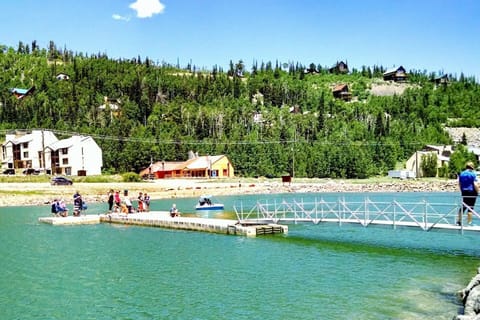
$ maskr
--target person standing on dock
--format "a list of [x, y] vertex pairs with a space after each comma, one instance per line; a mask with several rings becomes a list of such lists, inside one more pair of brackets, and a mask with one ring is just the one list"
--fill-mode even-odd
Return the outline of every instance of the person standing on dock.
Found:
[[115, 190], [114, 197], [114, 201], [116, 209], [120, 210], [121, 204], [120, 192], [118, 189], [116, 192]]
[[478, 194], [478, 189], [476, 172], [474, 172], [474, 163], [470, 161], [465, 164], [465, 170], [460, 173], [458, 181], [459, 181], [459, 188], [461, 193], [462, 199], [462, 207], [459, 209], [457, 221], [457, 225], [462, 225], [462, 217], [464, 212], [468, 211], [467, 217], [467, 221], [468, 225], [472, 225], [473, 208], [474, 208]]
[[80, 216], [83, 208], [83, 201], [81, 196], [79, 192], [77, 190], [73, 197], [74, 199], [73, 203], [74, 205], [74, 213], [73, 211], [74, 216]]
[[110, 213], [112, 212], [114, 201], [114, 192], [112, 188], [108, 193], [108, 205], [109, 209], [108, 209]]
[[137, 198], [138, 202], [138, 212], [143, 212], [144, 210], [144, 200], [143, 193], [141, 192], [139, 192], [139, 194]]
[[150, 197], [145, 191], [144, 196], [144, 210], [145, 212], [149, 212], [150, 208], [149, 209], [150, 203]]
[[127, 213], [134, 213], [133, 206], [131, 201], [129, 197], [127, 192], [125, 192], [124, 199], [124, 203], [127, 209]]

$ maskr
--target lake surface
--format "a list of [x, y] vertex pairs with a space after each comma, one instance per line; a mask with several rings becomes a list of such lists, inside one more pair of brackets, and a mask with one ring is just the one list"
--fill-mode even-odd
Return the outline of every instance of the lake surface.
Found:
[[[475, 274], [480, 258], [480, 234], [435, 231], [427, 232], [416, 229], [397, 229], [327, 224], [301, 224], [289, 226], [289, 234], [254, 238], [143, 227], [102, 224], [81, 226], [54, 226], [37, 223], [38, 217], [49, 215], [49, 206], [0, 208], [0, 319], [335, 319], [451, 319], [461, 307], [456, 300], [454, 293], [464, 287]], [[226, 204], [227, 217], [236, 201], [250, 203], [256, 199], [303, 198], [337, 196], [359, 197], [363, 194], [289, 194], [224, 197], [217, 198]], [[458, 201], [458, 195], [447, 193], [377, 194], [368, 196], [378, 199], [398, 198], [402, 200], [423, 198], [446, 201]], [[197, 198], [174, 200], [181, 212], [192, 212]], [[152, 210], [168, 210], [172, 203], [172, 199], [152, 201]], [[88, 214], [104, 213], [106, 204], [89, 204]]]

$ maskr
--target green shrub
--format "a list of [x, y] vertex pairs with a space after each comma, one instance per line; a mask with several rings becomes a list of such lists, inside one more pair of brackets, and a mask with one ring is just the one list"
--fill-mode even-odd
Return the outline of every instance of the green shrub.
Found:
[[122, 174], [122, 181], [125, 182], [140, 182], [141, 180], [141, 176], [140, 178], [139, 174], [132, 172], [129, 172]]

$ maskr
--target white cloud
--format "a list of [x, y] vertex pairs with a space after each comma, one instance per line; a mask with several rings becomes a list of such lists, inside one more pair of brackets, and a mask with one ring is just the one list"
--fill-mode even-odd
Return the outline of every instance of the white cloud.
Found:
[[122, 20], [128, 22], [130, 19], [130, 17], [126, 16], [122, 16], [118, 14], [113, 14], [112, 17], [115, 20]]
[[162, 13], [164, 11], [165, 7], [160, 1], [161, 0], [136, 0], [135, 2], [131, 3], [129, 7], [137, 12], [137, 17], [140, 18], [149, 18], [156, 14]]

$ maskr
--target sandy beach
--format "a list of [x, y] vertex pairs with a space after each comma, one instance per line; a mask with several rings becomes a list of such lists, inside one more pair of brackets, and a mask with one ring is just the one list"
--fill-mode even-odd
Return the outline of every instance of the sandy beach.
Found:
[[132, 183], [76, 183], [72, 186], [53, 186], [48, 183], [30, 183], [16, 182], [0, 183], [0, 206], [46, 205], [56, 198], [64, 198], [68, 203], [75, 191], [79, 191], [88, 203], [103, 203], [107, 201], [107, 194], [110, 189], [123, 191], [128, 189], [130, 197], [136, 198], [139, 192], [147, 192], [154, 199], [162, 199], [196, 197], [202, 194], [223, 195], [254, 194], [321, 192], [457, 192], [458, 188], [456, 180], [402, 180], [392, 179], [385, 182], [363, 182], [359, 180], [301, 179], [294, 181], [290, 184], [282, 183], [280, 179], [260, 179], [242, 179], [225, 181], [219, 180], [175, 179], [166, 179]]

